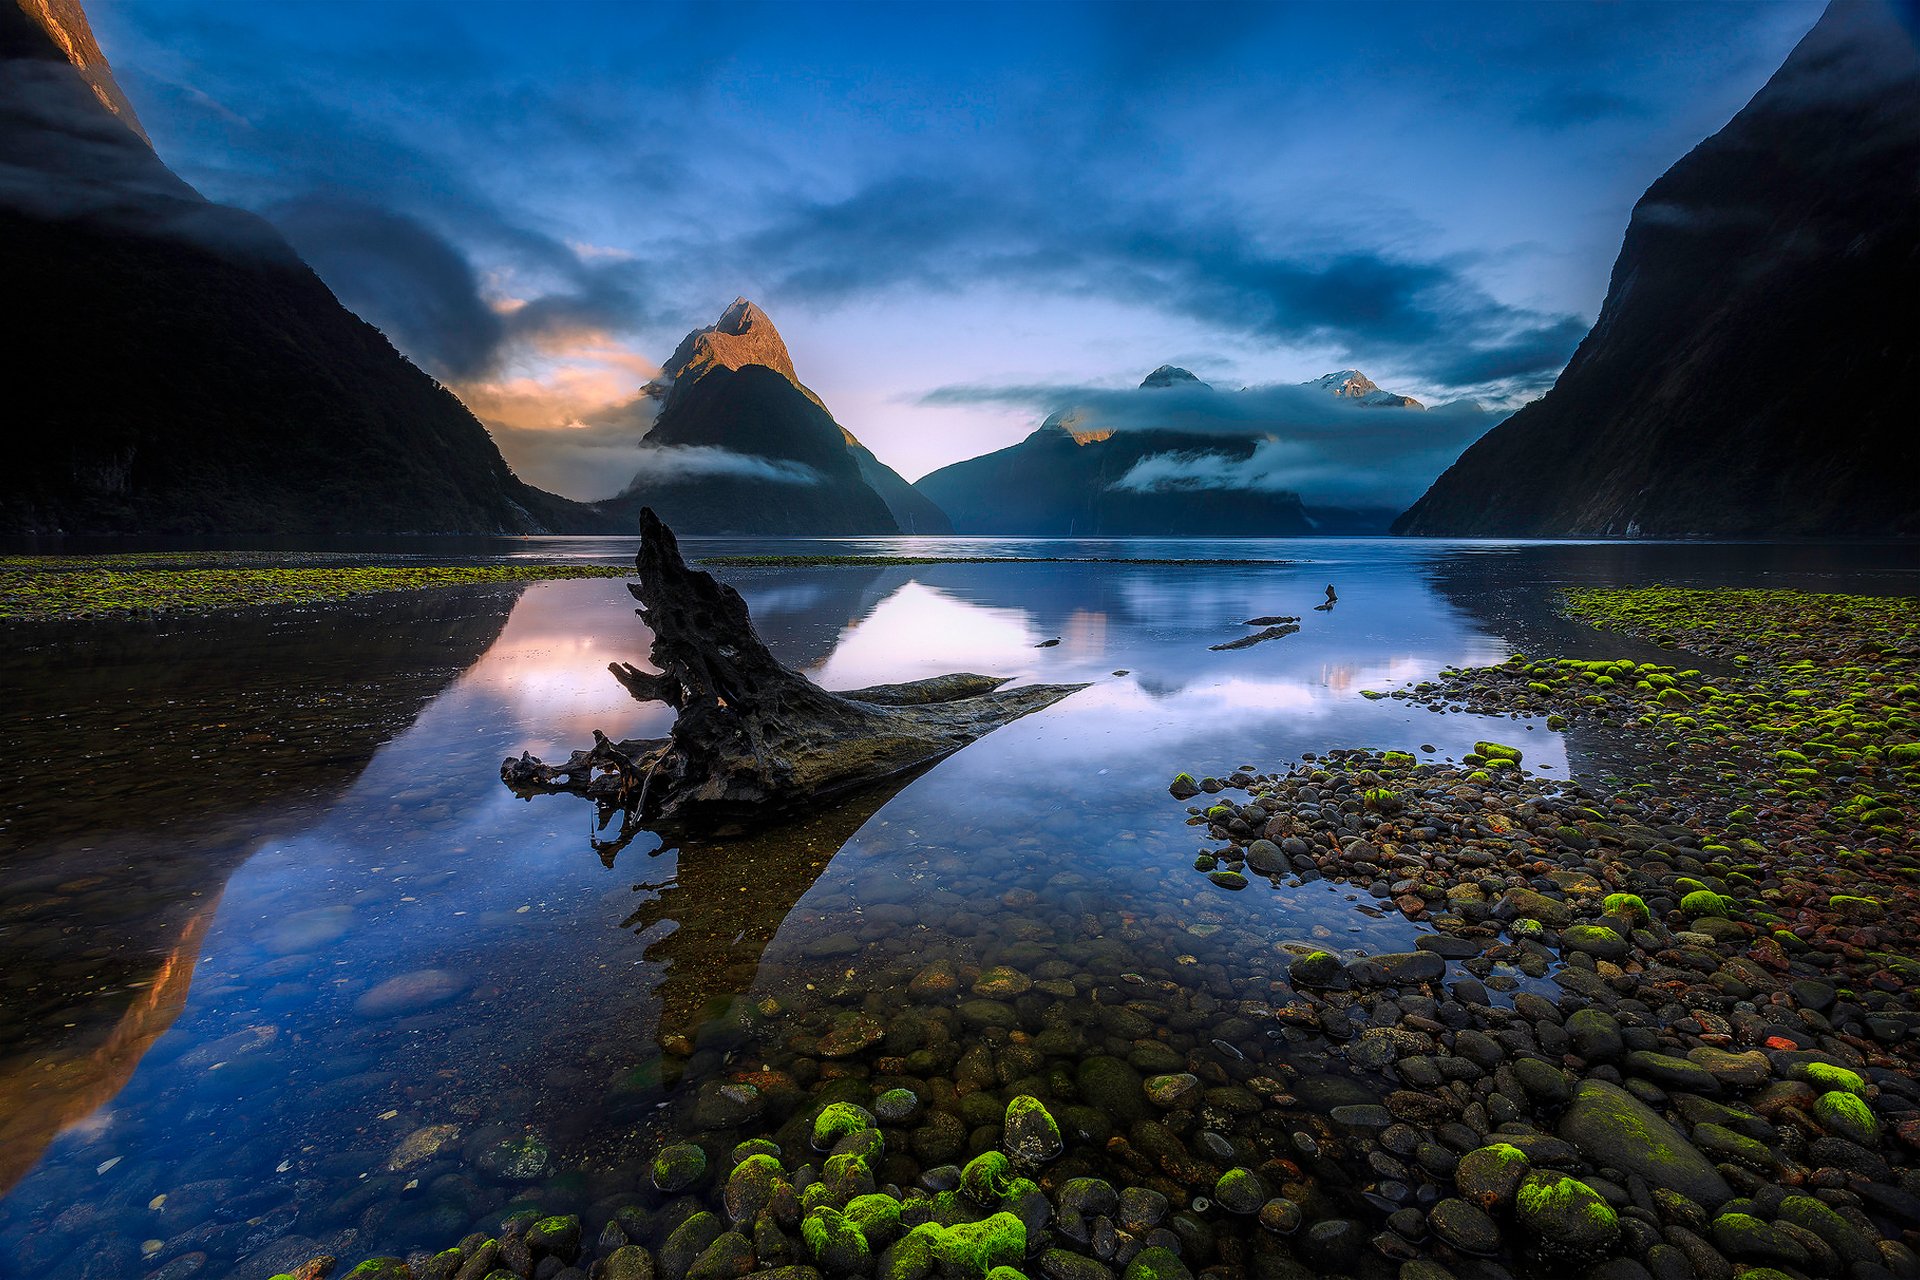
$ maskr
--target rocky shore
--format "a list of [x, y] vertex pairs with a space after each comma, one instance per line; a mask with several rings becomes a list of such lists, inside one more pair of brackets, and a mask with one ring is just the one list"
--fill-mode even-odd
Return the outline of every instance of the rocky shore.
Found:
[[[991, 957], [928, 957], [897, 948], [893, 984], [833, 979], [866, 936], [821, 939], [818, 1000], [743, 1016], [726, 1048], [693, 1045], [678, 1132], [631, 1187], [572, 1214], [525, 1209], [439, 1253], [367, 1261], [350, 1274], [425, 1280], [696, 1280], [753, 1275], [1171, 1280], [1193, 1275], [1488, 1280], [1571, 1272], [1598, 1280], [1778, 1280], [1920, 1276], [1920, 1138], [1914, 829], [1920, 785], [1920, 609], [1911, 601], [1659, 589], [1573, 592], [1572, 615], [1690, 652], [1703, 667], [1519, 658], [1387, 693], [1443, 711], [1539, 717], [1633, 767], [1607, 791], [1530, 773], [1522, 746], [1490, 739], [1457, 764], [1414, 750], [1333, 750], [1283, 771], [1174, 781], [1205, 844], [1191, 874], [1205, 894], [1261, 893], [1332, 881], [1366, 914], [1406, 925], [1405, 950], [1358, 952], [1267, 937], [1251, 926], [1193, 923], [1193, 956], [1130, 950], [1127, 929], [1066, 951], [1010, 909]], [[312, 1280], [333, 1268], [319, 1257], [290, 1274]]]

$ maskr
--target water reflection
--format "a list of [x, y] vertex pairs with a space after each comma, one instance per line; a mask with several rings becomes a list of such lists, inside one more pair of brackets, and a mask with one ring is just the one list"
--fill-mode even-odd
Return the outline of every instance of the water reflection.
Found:
[[0, 1192], [24, 1175], [55, 1136], [112, 1098], [183, 1009], [201, 947], [229, 874], [274, 832], [295, 829], [333, 802], [378, 746], [499, 635], [512, 595], [478, 591], [331, 614], [324, 643], [305, 624], [261, 617], [169, 630], [133, 623], [78, 630], [31, 629], [11, 648], [0, 676], [10, 714], [8, 751], [22, 796], [0, 825], [0, 855], [8, 885], [0, 930], [0, 1027]]
[[[909, 965], [993, 965], [1015, 945], [1091, 974], [1090, 1000], [1126, 965], [1152, 965], [1196, 991], [1276, 997], [1248, 975], [1287, 944], [1405, 946], [1412, 926], [1326, 884], [1229, 893], [1188, 869], [1198, 840], [1164, 790], [1172, 773], [1271, 764], [1336, 745], [1425, 745], [1458, 756], [1490, 725], [1357, 696], [1555, 635], [1545, 588], [1624, 575], [1748, 582], [1830, 572], [1849, 558], [1718, 549], [1496, 548], [1332, 541], [1176, 551], [1311, 560], [1311, 565], [982, 565], [731, 572], [775, 655], [842, 689], [962, 670], [1095, 687], [996, 733], [903, 785], [744, 845], [625, 851], [609, 870], [589, 850], [588, 811], [564, 797], [516, 801], [496, 781], [504, 755], [561, 753], [597, 726], [617, 738], [663, 732], [667, 710], [633, 703], [604, 671], [608, 660], [641, 658], [647, 642], [619, 582], [543, 583], [511, 595], [367, 605], [364, 625], [329, 613], [290, 623], [216, 622], [186, 638], [129, 632], [93, 651], [47, 644], [4, 660], [17, 805], [7, 813], [0, 947], [8, 1071], [42, 1092], [0, 1091], [0, 1170], [30, 1171], [0, 1204], [0, 1270], [131, 1276], [195, 1258], [207, 1275], [269, 1276], [321, 1251], [354, 1257], [447, 1242], [517, 1202], [602, 1214], [633, 1191], [661, 1127], [687, 1120], [705, 1085], [777, 1059], [842, 1013], [885, 1005]], [[1262, 614], [1303, 615], [1301, 633], [1231, 653], [1208, 650]], [[1524, 735], [1530, 765], [1564, 768], [1566, 745], [1544, 728], [1501, 722], [1502, 736]], [[1865, 581], [1913, 585], [1912, 568], [1883, 559]], [[570, 554], [618, 555], [619, 543], [582, 540]], [[1099, 543], [1107, 554], [1153, 555], [1157, 548]], [[1332, 580], [1340, 607], [1313, 613]]]

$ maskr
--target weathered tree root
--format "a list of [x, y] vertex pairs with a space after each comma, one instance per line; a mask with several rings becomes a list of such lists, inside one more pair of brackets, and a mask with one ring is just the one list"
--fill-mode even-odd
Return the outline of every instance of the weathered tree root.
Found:
[[568, 792], [595, 800], [603, 829], [615, 814], [622, 816], [621, 845], [640, 829], [708, 831], [799, 811], [927, 765], [999, 727], [1086, 687], [1082, 684], [1001, 688], [1007, 680], [965, 673], [836, 693], [825, 690], [777, 662], [753, 629], [745, 603], [733, 589], [686, 565], [671, 530], [648, 508], [640, 515], [639, 583], [628, 585], [654, 638], [649, 655], [657, 673], [614, 662], [609, 671], [639, 701], [663, 701], [679, 714], [668, 738], [614, 742], [596, 729], [592, 749], [574, 752], [564, 764], [550, 766], [527, 754], [502, 762], [501, 779], [519, 795]]

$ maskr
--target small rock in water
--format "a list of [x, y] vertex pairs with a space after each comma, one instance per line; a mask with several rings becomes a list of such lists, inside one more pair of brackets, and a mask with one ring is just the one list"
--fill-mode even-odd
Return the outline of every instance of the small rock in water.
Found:
[[363, 1016], [380, 1017], [412, 1012], [436, 1005], [454, 997], [467, 987], [466, 978], [445, 969], [423, 969], [401, 975], [381, 983], [361, 995], [354, 1003], [355, 1011]]

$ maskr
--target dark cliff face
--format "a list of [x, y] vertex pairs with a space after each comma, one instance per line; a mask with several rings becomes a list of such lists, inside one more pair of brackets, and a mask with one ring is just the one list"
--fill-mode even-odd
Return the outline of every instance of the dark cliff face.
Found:
[[644, 469], [624, 493], [599, 505], [631, 522], [642, 507], [653, 507], [670, 526], [681, 532], [845, 535], [898, 533], [899, 527], [882, 498], [861, 478], [858, 464], [831, 415], [777, 370], [757, 363], [734, 369], [719, 365], [702, 372], [694, 385], [679, 385], [641, 448]]
[[741, 297], [712, 325], [688, 334], [663, 369], [664, 405], [637, 451], [639, 471], [623, 493], [598, 505], [627, 523], [650, 506], [674, 529], [689, 533], [753, 533], [782, 535], [937, 534], [953, 531], [942, 512], [838, 425], [820, 398], [800, 383], [783, 340], [763, 310]]
[[1206, 452], [1244, 461], [1253, 451], [1254, 442], [1151, 430], [1134, 430], [1081, 439], [1062, 426], [1049, 423], [1016, 445], [937, 470], [915, 484], [947, 513], [958, 532], [1044, 536], [1279, 536], [1314, 532], [1297, 494], [1242, 490], [1142, 491], [1114, 487], [1144, 458], [1165, 453]]
[[1395, 532], [1424, 535], [1794, 536], [1920, 534], [1920, 441], [1913, 402], [1920, 348], [1920, 61], [1914, 31], [1879, 0], [1837, 0], [1750, 105], [1656, 181], [1637, 205], [1598, 321], [1551, 392], [1475, 443], [1395, 525]]
[[345, 308], [269, 225], [248, 213], [207, 202], [154, 155], [72, 0], [0, 2], [0, 272], [12, 316], [6, 467], [0, 469], [0, 532], [517, 532], [605, 528], [606, 517], [517, 480], [482, 427], [458, 400]]

